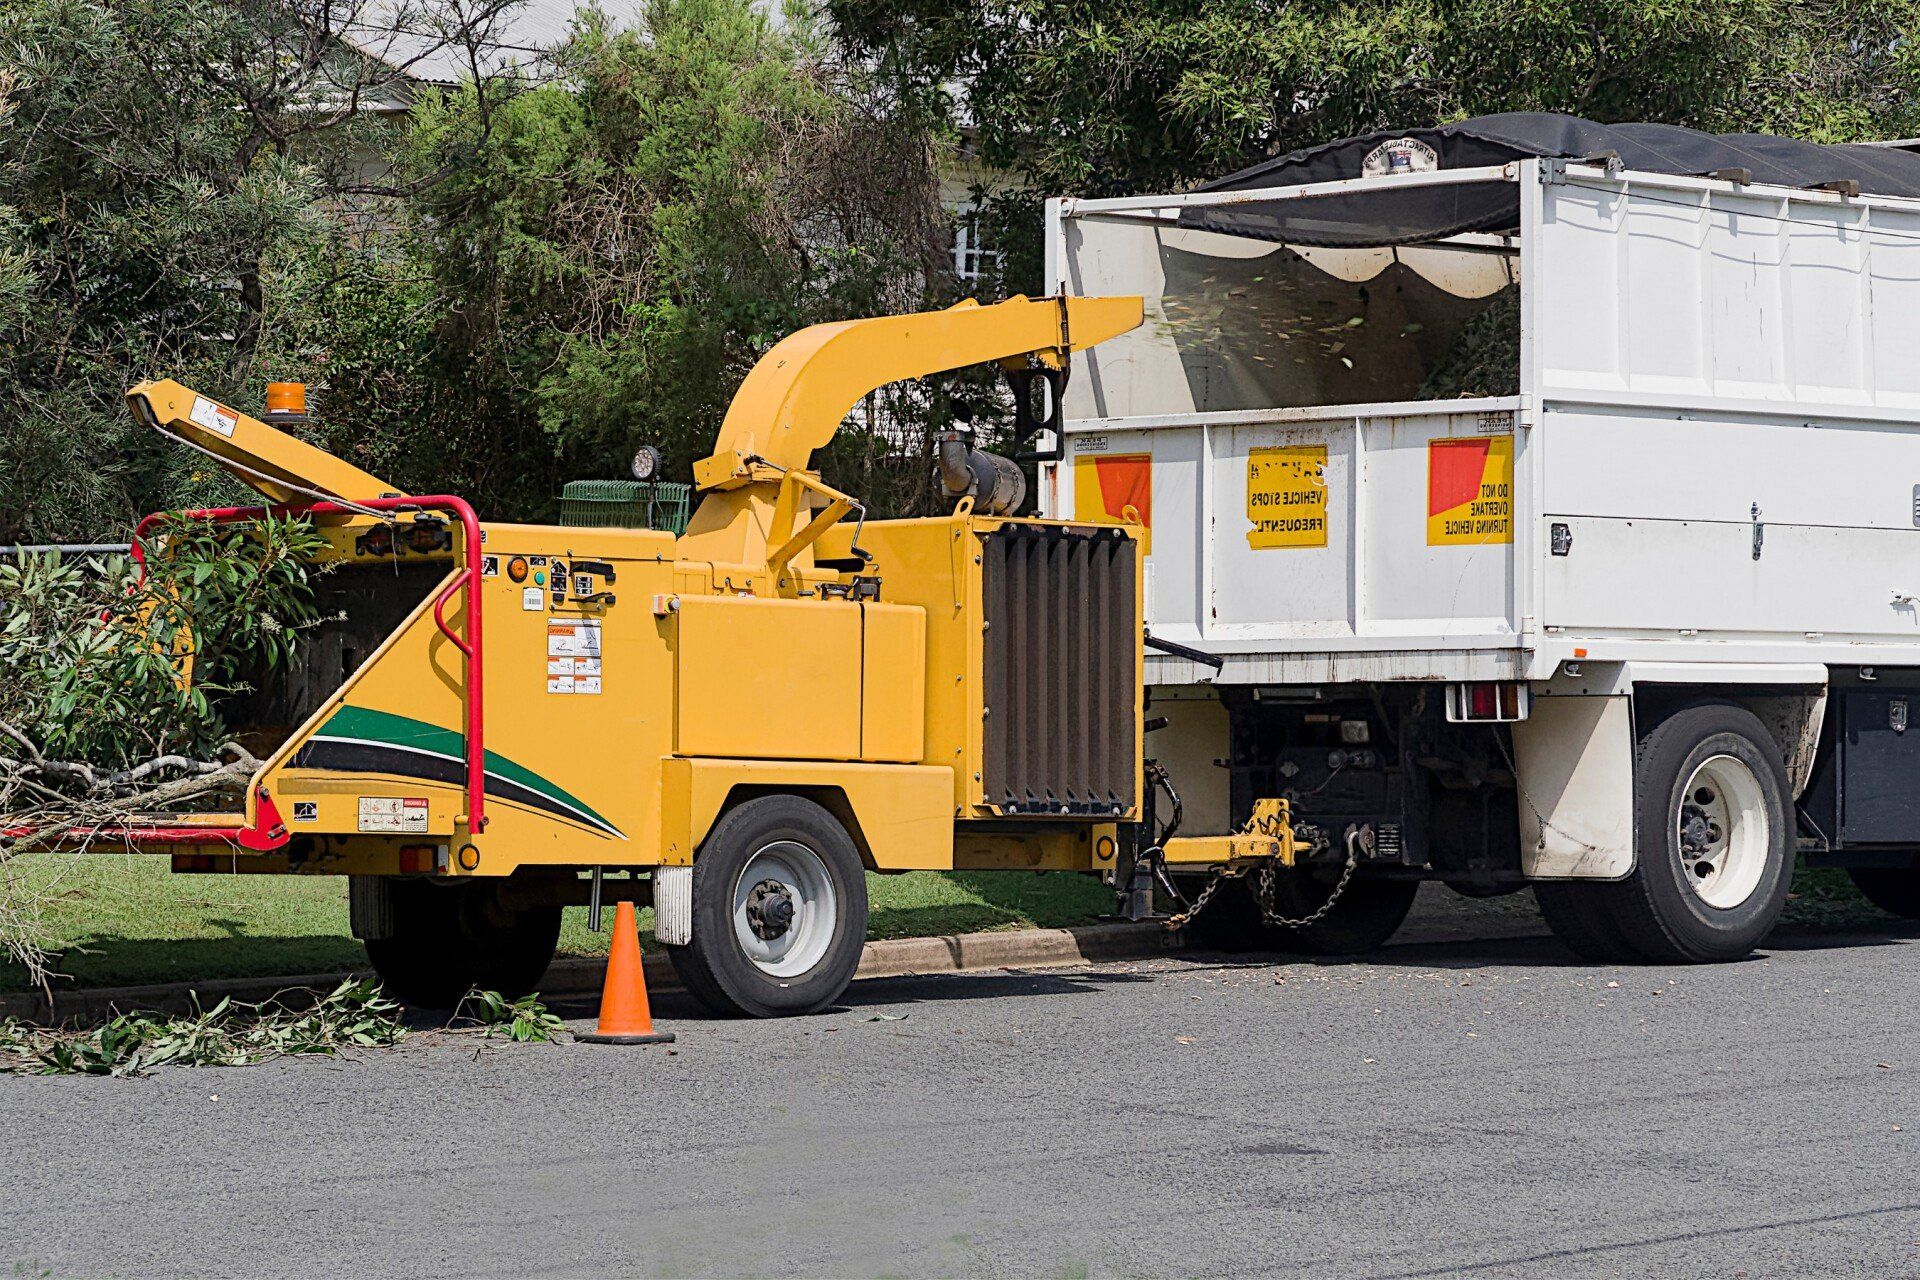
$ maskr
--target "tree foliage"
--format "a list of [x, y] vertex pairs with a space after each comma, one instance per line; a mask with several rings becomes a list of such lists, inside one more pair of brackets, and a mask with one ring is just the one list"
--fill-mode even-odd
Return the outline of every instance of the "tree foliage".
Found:
[[[536, 507], [567, 474], [620, 474], [637, 443], [661, 446], [673, 474], [708, 452], [734, 388], [760, 354], [789, 332], [817, 321], [924, 306], [941, 276], [941, 218], [928, 140], [857, 69], [833, 58], [798, 12], [778, 26], [745, 0], [654, 0], [633, 29], [617, 30], [590, 16], [554, 60], [557, 79], [493, 111], [471, 87], [424, 104], [416, 113], [408, 169], [441, 177], [414, 202], [414, 250], [441, 300], [436, 344], [461, 367], [472, 401], [471, 456], [510, 470], [471, 478], [477, 488], [523, 510]], [[885, 457], [899, 452], [896, 442], [855, 436], [848, 452]]]
[[[403, 80], [404, 67], [357, 56], [339, 37], [370, 13], [407, 12], [444, 42], [477, 42], [508, 0], [18, 0], [0, 9], [0, 407], [11, 427], [0, 447], [0, 541], [107, 539], [145, 511], [233, 496], [232, 484], [199, 459], [132, 425], [121, 397], [135, 379], [171, 375], [238, 404], [254, 403], [269, 378], [313, 383], [319, 442], [409, 490], [458, 490], [494, 516], [548, 517], [563, 479], [621, 474], [636, 442], [661, 444], [676, 467], [704, 452], [745, 369], [780, 336], [809, 322], [943, 301], [942, 225], [930, 138], [911, 108], [823, 41], [802, 12], [775, 23], [746, 0], [654, 0], [627, 31], [586, 10], [576, 35], [528, 75], [504, 74], [477, 56], [466, 84], [445, 94]], [[897, 433], [946, 410], [919, 396], [839, 444], [831, 465], [922, 503], [926, 470]], [[405, 88], [412, 128], [396, 130], [359, 105]]]
[[[273, 675], [293, 661], [300, 632], [318, 622], [311, 583], [314, 556], [325, 544], [309, 524], [288, 518], [234, 526], [172, 518], [151, 532], [147, 573], [122, 556], [79, 562], [44, 553], [0, 562], [0, 670], [0, 770], [35, 756], [113, 771], [169, 754], [206, 759], [226, 743], [217, 708], [218, 697]], [[58, 788], [63, 780], [57, 773], [43, 780]], [[0, 802], [11, 794], [0, 784]]]
[[[0, 7], [0, 410], [9, 426], [0, 439], [0, 539], [101, 540], [149, 510], [232, 492], [213, 470], [132, 424], [122, 399], [129, 383], [146, 376], [173, 376], [245, 403], [268, 378], [306, 372], [276, 327], [290, 323], [288, 274], [314, 246], [351, 236], [340, 205], [386, 126], [359, 108], [368, 96], [399, 81], [401, 70], [350, 52], [339, 36], [362, 17], [368, 0], [13, 0]], [[439, 40], [459, 39], [507, 0], [444, 1], [465, 16], [441, 25]]]
[[1389, 0], [1374, 5], [1327, 0], [830, 0], [838, 31], [888, 71], [903, 93], [968, 120], [984, 160], [1008, 176], [995, 216], [1004, 246], [1016, 252], [1015, 283], [1037, 284], [1037, 199], [1049, 195], [1098, 196], [1175, 189], [1305, 146], [1398, 125], [1427, 125], [1480, 114], [1527, 110], [1566, 112], [1602, 121], [1652, 120], [1718, 131], [1771, 131], [1827, 142], [1920, 133], [1920, 55], [1909, 38], [1920, 9], [1912, 0]]

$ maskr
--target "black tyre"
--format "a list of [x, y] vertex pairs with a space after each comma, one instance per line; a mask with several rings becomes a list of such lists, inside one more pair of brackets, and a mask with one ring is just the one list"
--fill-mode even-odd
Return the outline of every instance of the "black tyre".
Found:
[[1614, 918], [1615, 907], [1609, 896], [1616, 886], [1605, 883], [1581, 882], [1539, 882], [1532, 887], [1543, 918], [1555, 936], [1581, 958], [1596, 962], [1622, 962], [1643, 958], [1629, 943]]
[[687, 989], [709, 1008], [722, 1015], [767, 1017], [816, 1012], [838, 1000], [855, 974], [865, 940], [868, 908], [864, 867], [853, 841], [837, 819], [817, 804], [798, 796], [778, 795], [753, 799], [725, 813], [702, 845], [693, 863], [693, 924], [691, 944], [667, 948]]
[[502, 900], [501, 892], [476, 892], [465, 905], [462, 929], [481, 949], [474, 985], [515, 999], [535, 991], [555, 956], [564, 911], [560, 905], [509, 907]]
[[447, 885], [415, 880], [391, 879], [385, 887], [391, 909], [391, 936], [364, 942], [370, 959], [388, 994], [409, 1004], [432, 1008], [452, 1007], [474, 986], [515, 998], [532, 992], [553, 959], [561, 925], [560, 906], [509, 906], [500, 882], [478, 881]]
[[[1265, 917], [1249, 876], [1225, 882], [1186, 928], [1196, 947], [1227, 952], [1286, 951], [1318, 955], [1358, 954], [1378, 948], [1390, 938], [1407, 916], [1419, 888], [1415, 880], [1357, 878], [1351, 881], [1332, 910], [1309, 927], [1276, 926]], [[1319, 908], [1331, 893], [1334, 882], [1308, 873], [1283, 871], [1276, 875], [1272, 905], [1279, 915], [1301, 919]]]
[[1635, 775], [1635, 867], [1624, 882], [1592, 886], [1596, 900], [1609, 904], [1612, 923], [1631, 952], [1653, 961], [1718, 963], [1749, 955], [1774, 926], [1785, 903], [1791, 877], [1790, 791], [1782, 753], [1757, 717], [1745, 709], [1725, 704], [1704, 704], [1681, 709], [1653, 728], [1640, 743]]
[[[1316, 955], [1349, 955], [1370, 952], [1385, 944], [1405, 920], [1419, 890], [1417, 879], [1372, 879], [1355, 876], [1327, 914], [1309, 926], [1276, 927], [1280, 948]], [[1334, 889], [1334, 881], [1296, 871], [1279, 873], [1275, 879], [1272, 905], [1280, 915], [1297, 919], [1311, 915], [1325, 903]]]
[[[1185, 932], [1192, 945], [1198, 949], [1231, 953], [1276, 949], [1279, 944], [1271, 927], [1266, 924], [1247, 879], [1243, 877], [1222, 882], [1199, 913], [1185, 925]], [[1178, 877], [1175, 882], [1190, 903], [1205, 887], [1208, 877]]]
[[1910, 920], [1920, 919], [1920, 868], [1850, 868], [1848, 873], [1854, 884], [1873, 905], [1893, 915]]

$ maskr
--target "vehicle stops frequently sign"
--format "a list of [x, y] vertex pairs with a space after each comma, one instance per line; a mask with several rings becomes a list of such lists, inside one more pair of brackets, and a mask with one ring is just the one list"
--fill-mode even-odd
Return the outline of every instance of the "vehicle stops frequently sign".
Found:
[[1326, 444], [1253, 448], [1248, 453], [1247, 494], [1248, 541], [1253, 549], [1316, 547], [1327, 546], [1327, 491], [1325, 479]]

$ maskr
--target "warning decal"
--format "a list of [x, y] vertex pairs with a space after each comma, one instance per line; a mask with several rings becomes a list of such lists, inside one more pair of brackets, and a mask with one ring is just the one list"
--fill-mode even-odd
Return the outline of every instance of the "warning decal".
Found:
[[1247, 495], [1248, 540], [1253, 549], [1327, 546], [1327, 489], [1324, 475], [1328, 450], [1324, 444], [1250, 449], [1248, 460]]
[[1086, 456], [1076, 453], [1073, 469], [1076, 518], [1085, 521], [1121, 523], [1130, 507], [1144, 528], [1142, 551], [1151, 551], [1150, 534], [1152, 522], [1152, 459], [1149, 453]]
[[358, 830], [362, 832], [403, 833], [423, 833], [428, 830], [429, 810], [428, 800], [424, 797], [360, 797], [358, 804]]
[[547, 675], [547, 692], [554, 694], [597, 695], [602, 691], [602, 648], [600, 622], [594, 619], [550, 619], [548, 626]]
[[547, 656], [551, 658], [564, 657], [589, 657], [598, 658], [601, 654], [601, 627], [598, 619], [549, 619], [547, 628], [548, 642]]
[[189, 420], [208, 430], [229, 438], [233, 437], [238, 421], [238, 413], [203, 397], [196, 396], [190, 409]]
[[1427, 544], [1431, 546], [1512, 543], [1513, 438], [1512, 434], [1471, 438], [1435, 439], [1429, 445]]

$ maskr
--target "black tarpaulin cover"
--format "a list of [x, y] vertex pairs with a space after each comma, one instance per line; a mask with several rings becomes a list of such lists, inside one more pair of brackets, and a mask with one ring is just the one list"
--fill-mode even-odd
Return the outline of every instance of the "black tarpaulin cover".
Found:
[[[1424, 130], [1389, 130], [1310, 148], [1262, 163], [1204, 185], [1202, 191], [1247, 190], [1363, 177], [1366, 158], [1396, 139], [1411, 139], [1434, 151], [1440, 170], [1503, 164], [1516, 159], [1550, 157], [1580, 160], [1615, 153], [1626, 169], [1689, 176], [1744, 169], [1755, 183], [1807, 188], [1852, 181], [1866, 194], [1920, 197], [1920, 154], [1894, 147], [1819, 144], [1759, 134], [1714, 135], [1671, 125], [1640, 123], [1605, 125], [1568, 115], [1524, 112], [1485, 116]], [[1306, 245], [1356, 247], [1417, 243], [1467, 231], [1500, 232], [1518, 229], [1518, 195], [1513, 183], [1495, 182], [1385, 189], [1309, 199], [1183, 209], [1180, 225], [1259, 239]]]

